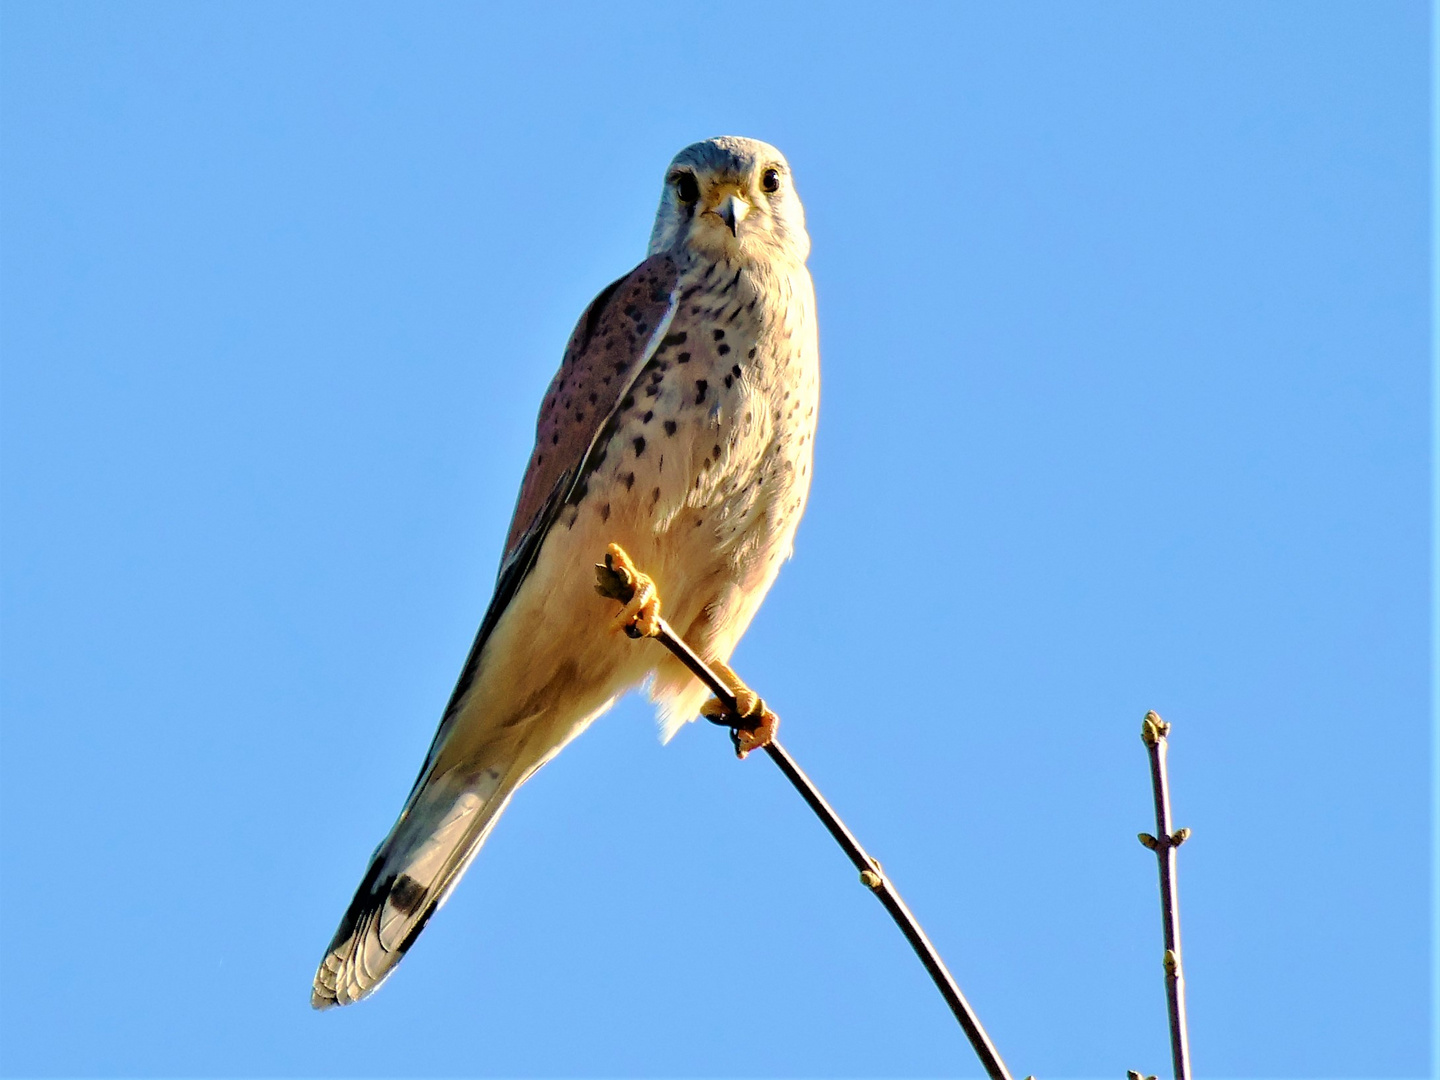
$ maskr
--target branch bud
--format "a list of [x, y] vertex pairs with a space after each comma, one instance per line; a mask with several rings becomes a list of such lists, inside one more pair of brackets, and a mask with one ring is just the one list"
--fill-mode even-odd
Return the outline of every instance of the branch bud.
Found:
[[1147, 747], [1153, 747], [1158, 740], [1167, 736], [1171, 726], [1162, 720], [1157, 713], [1152, 710], [1147, 712], [1142, 722], [1141, 738]]
[[1142, 845], [1151, 850], [1156, 850], [1158, 846], [1158, 841], [1154, 836], [1146, 832], [1139, 832], [1138, 839]]
[[1171, 846], [1178, 847], [1190, 838], [1192, 831], [1187, 827], [1178, 830], [1170, 837]]

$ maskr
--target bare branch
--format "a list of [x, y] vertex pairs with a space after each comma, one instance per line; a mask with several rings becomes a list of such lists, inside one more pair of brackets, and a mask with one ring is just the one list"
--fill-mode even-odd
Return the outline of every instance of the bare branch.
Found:
[[[985, 1030], [934, 947], [882, 869], [858, 841], [786, 750], [773, 738], [762, 747], [802, 797], [860, 873], [860, 881], [875, 894], [905, 936], [958, 1021], [992, 1080], [1011, 1080], [1011, 1076]], [[628, 623], [625, 631], [633, 637], [653, 636], [707, 686], [726, 709], [733, 713], [737, 708], [736, 688], [728, 685], [658, 614], [658, 597], [651, 617], [654, 634], [641, 634]], [[596, 565], [597, 592], [627, 605], [627, 614], [638, 583], [653, 584], [635, 569], [618, 545], [612, 545], [603, 562]]]
[[1176, 851], [1191, 835], [1190, 828], [1172, 829], [1167, 766], [1169, 725], [1151, 710], [1143, 719], [1141, 735], [1149, 754], [1156, 818], [1157, 835], [1139, 834], [1140, 843], [1156, 853], [1158, 861], [1165, 950], [1162, 959], [1166, 975], [1167, 1002], [1175, 1080], [1190, 1080], [1191, 1075], [1184, 978], [1181, 957]]

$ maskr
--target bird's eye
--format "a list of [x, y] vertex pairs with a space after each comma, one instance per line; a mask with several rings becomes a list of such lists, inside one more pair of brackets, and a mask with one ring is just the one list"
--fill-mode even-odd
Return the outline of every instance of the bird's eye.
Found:
[[780, 177], [778, 169], [772, 167], [764, 170], [761, 179], [761, 185], [763, 190], [767, 193], [774, 193], [779, 190], [780, 184]]
[[688, 172], [677, 173], [673, 180], [677, 196], [682, 203], [690, 205], [698, 201], [700, 194], [698, 184], [694, 175]]

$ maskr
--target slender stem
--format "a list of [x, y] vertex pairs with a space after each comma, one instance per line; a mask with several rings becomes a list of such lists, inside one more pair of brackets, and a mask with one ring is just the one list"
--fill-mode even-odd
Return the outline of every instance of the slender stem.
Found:
[[[865, 850], [799, 766], [779, 742], [773, 740], [763, 748], [809, 806], [861, 874], [861, 881], [872, 890], [905, 936], [958, 1021], [992, 1080], [1012, 1080], [1009, 1073], [985, 1030], [934, 947], [878, 863]], [[658, 619], [658, 640], [710, 689], [730, 711], [736, 708], [735, 694], [663, 619]]]
[[1167, 766], [1169, 726], [1153, 711], [1147, 713], [1142, 725], [1142, 738], [1148, 750], [1156, 816], [1157, 835], [1140, 834], [1141, 843], [1155, 851], [1158, 861], [1165, 950], [1163, 961], [1166, 974], [1167, 1002], [1175, 1080], [1190, 1080], [1191, 1071], [1180, 933], [1176, 849], [1191, 835], [1188, 829], [1174, 830], [1171, 813]]

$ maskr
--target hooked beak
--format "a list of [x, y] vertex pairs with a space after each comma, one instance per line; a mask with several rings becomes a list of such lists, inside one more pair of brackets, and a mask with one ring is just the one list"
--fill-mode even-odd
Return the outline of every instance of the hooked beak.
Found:
[[738, 225], [746, 216], [751, 208], [750, 204], [736, 194], [731, 194], [724, 199], [714, 208], [710, 212], [715, 213], [724, 223], [734, 236], [738, 236]]

